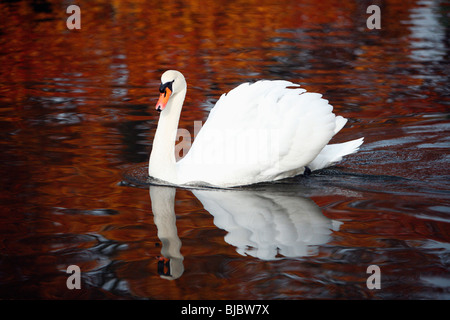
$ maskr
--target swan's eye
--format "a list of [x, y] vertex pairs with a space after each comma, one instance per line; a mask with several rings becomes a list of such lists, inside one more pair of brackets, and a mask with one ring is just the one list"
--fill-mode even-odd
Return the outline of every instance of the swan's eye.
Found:
[[173, 85], [174, 80], [169, 82], [163, 83], [161, 84], [159, 89], [160, 93], [162, 93], [166, 94], [166, 88], [169, 88], [170, 91], [173, 92], [172, 87], [172, 83]]

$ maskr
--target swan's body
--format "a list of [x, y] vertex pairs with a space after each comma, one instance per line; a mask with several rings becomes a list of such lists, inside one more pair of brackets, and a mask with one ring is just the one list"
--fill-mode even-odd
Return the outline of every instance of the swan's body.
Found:
[[175, 156], [175, 142], [180, 115], [187, 88], [184, 76], [178, 71], [168, 70], [161, 78], [161, 96], [156, 107], [161, 113], [149, 162], [149, 176], [177, 185], [210, 185], [222, 187], [245, 185], [282, 179], [304, 173], [306, 167], [312, 170], [318, 170], [341, 160], [343, 156], [356, 152], [363, 141], [362, 138], [339, 144], [327, 145], [331, 138], [345, 126], [347, 119], [332, 114], [332, 106], [317, 93], [311, 93], [288, 81], [277, 80], [273, 81], [263, 80], [252, 84], [244, 83], [222, 96], [211, 111], [206, 122], [200, 131], [187, 155], [176, 163]]

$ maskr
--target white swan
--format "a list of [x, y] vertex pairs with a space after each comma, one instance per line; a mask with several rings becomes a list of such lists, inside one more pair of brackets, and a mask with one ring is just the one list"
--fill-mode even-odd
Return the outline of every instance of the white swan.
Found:
[[331, 138], [344, 127], [348, 119], [332, 114], [332, 106], [317, 93], [308, 93], [297, 85], [288, 81], [278, 80], [273, 81], [263, 80], [252, 84], [245, 83], [222, 95], [212, 110], [186, 156], [177, 162], [175, 156], [175, 142], [180, 115], [187, 89], [185, 78], [179, 71], [169, 70], [161, 76], [160, 97], [155, 109], [161, 111], [149, 162], [149, 176], [176, 185], [211, 185], [221, 187], [228, 187], [252, 184], [267, 181], [274, 181], [304, 173], [307, 167], [311, 170], [318, 170], [341, 160], [343, 156], [356, 152], [363, 141], [362, 138], [339, 144], [327, 145]]

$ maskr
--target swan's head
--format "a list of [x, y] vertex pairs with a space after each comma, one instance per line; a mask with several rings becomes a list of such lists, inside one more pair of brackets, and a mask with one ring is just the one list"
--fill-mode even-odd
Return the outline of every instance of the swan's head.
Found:
[[160, 111], [164, 110], [171, 97], [186, 89], [186, 82], [183, 74], [178, 71], [174, 70], [169, 70], [164, 72], [161, 78], [161, 84], [159, 89], [160, 93], [159, 99], [156, 105], [156, 110]]
[[184, 270], [183, 262], [183, 258], [172, 258], [158, 257], [158, 273], [162, 279], [173, 280], [178, 278], [183, 274]]

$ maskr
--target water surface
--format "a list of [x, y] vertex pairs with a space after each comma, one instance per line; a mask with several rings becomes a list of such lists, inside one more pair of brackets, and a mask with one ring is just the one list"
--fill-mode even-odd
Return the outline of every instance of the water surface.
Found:
[[[368, 2], [348, 1], [216, 1], [205, 6], [203, 1], [97, 1], [81, 2], [82, 30], [67, 30], [65, 1], [1, 1], [2, 23], [0, 30], [0, 160], [2, 193], [0, 199], [0, 299], [414, 299], [450, 299], [450, 231], [449, 112], [449, 6], [440, 1], [381, 1], [382, 29], [370, 30], [366, 28]], [[332, 140], [337, 143], [365, 136], [361, 151], [334, 167], [307, 176], [236, 190], [191, 190], [149, 186], [144, 175], [159, 114], [154, 111], [162, 71], [174, 68], [183, 72], [188, 82], [188, 93], [179, 126], [194, 133], [194, 121], [204, 121], [216, 100], [239, 83], [261, 79], [286, 79], [300, 84], [309, 91], [322, 93], [334, 107], [336, 113], [350, 119], [346, 127]], [[75, 264], [82, 269], [82, 290], [67, 290], [67, 266]], [[368, 265], [381, 267], [381, 290], [370, 290], [366, 285]]]

